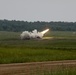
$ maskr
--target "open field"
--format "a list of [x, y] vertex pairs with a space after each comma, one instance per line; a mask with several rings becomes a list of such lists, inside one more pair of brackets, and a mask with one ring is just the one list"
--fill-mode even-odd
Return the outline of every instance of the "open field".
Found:
[[45, 38], [41, 40], [20, 40], [20, 32], [0, 32], [0, 62], [1, 64], [8, 63], [19, 63], [28, 62], [32, 62], [47, 61], [62, 60], [76, 60], [76, 34], [72, 32], [60, 32], [56, 31], [58, 32], [54, 31], [56, 32], [51, 32], [50, 34], [50, 32], [46, 35], [44, 36], [47, 36], [47, 39]]
[[[44, 38], [39, 40], [34, 39], [32, 40], [20, 40], [20, 33], [22, 32], [0, 32], [0, 75], [76, 75], [76, 33], [74, 32], [60, 32], [56, 31], [54, 32], [50, 32], [47, 34], [46, 34]], [[12, 64], [9, 64], [10, 63]]]

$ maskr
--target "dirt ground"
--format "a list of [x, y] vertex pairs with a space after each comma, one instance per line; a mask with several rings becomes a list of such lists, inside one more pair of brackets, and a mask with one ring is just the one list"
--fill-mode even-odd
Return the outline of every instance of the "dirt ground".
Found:
[[20, 63], [6, 64], [0, 64], [0, 75], [45, 75], [42, 73], [47, 72], [54, 71], [60, 69], [65, 68], [63, 69], [71, 67], [72, 68], [76, 67], [76, 60], [65, 60], [63, 61], [54, 61], [42, 62], [38, 62], [24, 63]]

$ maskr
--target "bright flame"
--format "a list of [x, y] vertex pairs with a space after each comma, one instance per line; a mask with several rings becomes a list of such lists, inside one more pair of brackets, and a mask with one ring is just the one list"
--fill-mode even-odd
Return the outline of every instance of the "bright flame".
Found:
[[48, 29], [45, 30], [40, 33], [44, 34], [50, 30]]

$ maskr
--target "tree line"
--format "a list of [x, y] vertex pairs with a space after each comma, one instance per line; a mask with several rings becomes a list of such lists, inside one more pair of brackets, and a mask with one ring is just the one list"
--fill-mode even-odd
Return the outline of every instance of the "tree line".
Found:
[[26, 30], [31, 31], [35, 29], [38, 29], [36, 30], [40, 31], [47, 28], [51, 29], [53, 31], [76, 31], [76, 22], [60, 22], [62, 21], [58, 22], [56, 22], [50, 21], [52, 22], [38, 21], [34, 22], [22, 21], [10, 20], [12, 21], [8, 20], [0, 20], [0, 31], [11, 31], [18, 32], [25, 31]]

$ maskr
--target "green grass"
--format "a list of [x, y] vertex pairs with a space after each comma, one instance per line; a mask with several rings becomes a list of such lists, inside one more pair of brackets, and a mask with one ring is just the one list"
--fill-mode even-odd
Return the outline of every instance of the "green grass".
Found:
[[7, 48], [3, 48], [1, 49], [0, 47], [0, 63], [14, 63], [18, 62], [16, 63], [21, 62], [30, 62], [37, 61], [35, 62], [40, 61], [44, 61], [57, 60], [69, 60], [73, 59], [71, 60], [76, 59], [76, 54], [75, 50], [71, 51], [73, 50], [69, 51], [68, 51], [64, 50], [66, 51], [62, 50], [55, 50], [41, 49], [37, 50], [39, 49], [34, 49], [30, 50], [32, 49], [27, 49], [19, 48], [21, 49], [15, 48], [11, 49], [13, 48], [9, 48], [5, 49]]
[[[6, 63], [13, 63], [28, 62], [33, 62], [42, 61], [46, 61], [61, 60], [76, 60], [76, 37], [75, 39], [76, 35], [72, 36], [72, 34], [70, 34], [74, 32], [57, 32], [58, 33], [54, 32], [51, 32], [51, 34], [48, 33], [48, 34], [44, 36], [49, 36], [54, 37], [54, 39], [40, 40], [20, 40], [20, 32], [0, 32], [0, 62], [1, 64]], [[62, 39], [57, 37], [60, 37], [58, 36], [63, 37]]]

